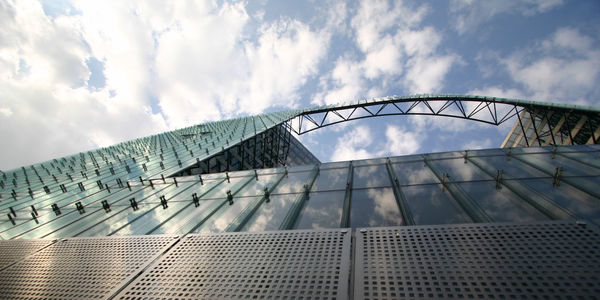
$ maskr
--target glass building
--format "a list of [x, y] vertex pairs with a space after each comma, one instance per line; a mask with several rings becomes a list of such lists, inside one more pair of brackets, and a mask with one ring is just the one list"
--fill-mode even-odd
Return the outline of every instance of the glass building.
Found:
[[[5, 218], [0, 224], [0, 298], [37, 298], [195, 299], [202, 298], [310, 299], [553, 298], [559, 297], [592, 298], [600, 294], [600, 189], [599, 109], [541, 103], [521, 100], [453, 95], [423, 95], [407, 97], [394, 97], [260, 115], [197, 125], [8, 171], [0, 178], [0, 208]], [[500, 149], [458, 151], [340, 162], [322, 163], [292, 135], [351, 120], [379, 116], [412, 114], [460, 118], [497, 125], [507, 122], [516, 122]]]

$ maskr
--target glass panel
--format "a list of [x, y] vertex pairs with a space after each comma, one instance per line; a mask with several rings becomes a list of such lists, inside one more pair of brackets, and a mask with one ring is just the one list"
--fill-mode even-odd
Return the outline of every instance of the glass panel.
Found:
[[400, 184], [401, 185], [423, 184], [430, 183], [438, 183], [439, 181], [430, 169], [422, 161], [420, 162], [403, 163], [397, 164], [393, 164], [393, 168]]
[[374, 189], [352, 190], [351, 213], [351, 219], [350, 223], [352, 228], [363, 227], [388, 226], [397, 226], [402, 225], [402, 217], [395, 199], [392, 188], [378, 188]]
[[308, 177], [311, 172], [302, 172], [300, 173], [288, 173], [284, 179], [280, 182], [272, 194], [276, 194], [293, 193], [302, 192], [304, 184], [307, 184], [309, 179]]
[[298, 218], [296, 229], [312, 229], [333, 228], [337, 228], [339, 227], [342, 214], [345, 191], [335, 191], [331, 192], [313, 192], [309, 194], [309, 198], [306, 203], [301, 213]]
[[[20, 210], [17, 206], [13, 206], [18, 217], [27, 216], [27, 220], [16, 219], [18, 226], [13, 226], [7, 219], [5, 222], [5, 231], [1, 234], [5, 238], [10, 238], [33, 228], [39, 227], [43, 227], [45, 223], [52, 222], [61, 216], [56, 216], [51, 208], [51, 204], [56, 203], [64, 214], [63, 209], [69, 207], [75, 207], [75, 202], [80, 201], [87, 208], [105, 198], [110, 199], [121, 197], [129, 192], [128, 189], [114, 190], [110, 194], [106, 190], [88, 195], [84, 192], [76, 194], [65, 193], [63, 198], [59, 200], [55, 198], [50, 198], [34, 204], [39, 214], [38, 219], [39, 224], [29, 218], [31, 209], [26, 202]], [[7, 207], [5, 208], [8, 212], [11, 202], [13, 203], [17, 201], [6, 201]], [[23, 201], [27, 201], [29, 199], [24, 199]]]
[[464, 156], [465, 152], [463, 151], [452, 151], [454, 152], [450, 152], [434, 153], [426, 154], [427, 159], [440, 159], [457, 158], [461, 158]]
[[[509, 150], [513, 154], [528, 153], [532, 154], [533, 153], [549, 153], [552, 149], [552, 147], [516, 147], [518, 148], [507, 149], [503, 149], [506, 154]], [[530, 128], [529, 132], [534, 135], [533, 129], [534, 128]], [[533, 139], [528, 138], [529, 143], [532, 144]]]
[[252, 180], [239, 191], [236, 195], [236, 197], [253, 196], [264, 195], [264, 187], [271, 187], [276, 182], [278, 178], [284, 174], [270, 174], [268, 175], [259, 175], [257, 181], [256, 179]]
[[167, 200], [167, 208], [163, 209], [160, 199], [158, 194], [155, 199], [150, 199], [154, 208], [146, 214], [139, 218], [134, 220], [131, 220], [128, 225], [118, 231], [115, 235], [142, 235], [151, 233], [158, 226], [184, 209], [191, 205], [191, 200], [186, 201], [182, 201], [183, 199], [178, 200], [177, 195], [184, 196], [180, 198], [191, 198], [187, 190], [191, 185], [185, 186], [181, 185], [178, 187], [174, 187], [165, 196]]
[[387, 158], [376, 158], [378, 159], [373, 159], [359, 160], [353, 161], [353, 166], [357, 167], [362, 166], [372, 165], [379, 164], [384, 164], [387, 162]]
[[594, 167], [596, 168], [600, 168], [600, 160], [597, 152], [589, 152], [585, 153], [577, 152], [562, 152], [561, 155], [580, 162]]
[[[219, 199], [227, 196], [227, 191], [234, 193], [246, 182], [250, 179], [254, 178], [253, 176], [251, 177], [242, 177], [230, 178], [230, 181], [224, 180], [221, 184], [205, 195], [200, 198], [202, 199]], [[198, 193], [199, 198], [201, 193]]]
[[257, 173], [260, 175], [261, 174], [269, 174], [280, 173], [284, 173], [285, 169], [286, 168], [270, 168], [266, 169], [257, 169]]
[[360, 188], [377, 187], [386, 187], [391, 186], [389, 176], [387, 170], [386, 165], [373, 165], [369, 166], [356, 167], [354, 168], [353, 183], [353, 188], [356, 189]]
[[495, 157], [484, 157], [472, 158], [472, 160], [483, 167], [488, 169], [503, 170], [503, 178], [520, 178], [543, 177], [549, 177], [544, 173], [527, 165], [526, 165], [519, 161], [514, 159], [507, 160], [507, 157]]
[[403, 187], [402, 190], [406, 198], [416, 224], [418, 225], [439, 224], [472, 223], [472, 220], [462, 210], [454, 200], [450, 196], [448, 192], [442, 191], [442, 184], [428, 184], [430, 185], [410, 186]]
[[402, 156], [390, 157], [390, 162], [393, 163], [398, 163], [402, 162], [403, 163], [408, 162], [412, 162], [423, 161], [423, 157], [420, 155], [409, 155], [407, 156]]
[[556, 148], [558, 153], [559, 152], [563, 153], [566, 152], [581, 152], [596, 151], [600, 150], [597, 148], [600, 146], [591, 144], [592, 145], [575, 145], [563, 146], [559, 146]]
[[506, 188], [496, 189], [495, 181], [485, 181], [483, 182], [476, 182], [462, 183], [458, 184], [473, 200], [477, 202], [480, 206], [494, 221], [511, 222], [518, 222], [542, 220], [547, 220], [548, 218], [533, 207]]
[[314, 169], [315, 165], [312, 164], [310, 165], [296, 166], [288, 168], [288, 172], [292, 173], [295, 172], [302, 172], [309, 171], [313, 169]]
[[195, 233], [206, 232], [214, 232], [212, 233], [224, 232], [227, 227], [244, 210], [250, 202], [255, 200], [261, 197], [245, 197], [243, 198], [235, 198], [233, 205], [224, 205], [214, 214], [204, 224], [194, 231]]
[[594, 168], [582, 163], [577, 162], [561, 156], [557, 155], [552, 160], [551, 153], [545, 154], [534, 154], [522, 155], [518, 157], [548, 172], [553, 173], [556, 166], [557, 167], [563, 167], [563, 176], [584, 176], [588, 175], [595, 176], [600, 175], [600, 169]]
[[186, 208], [182, 210], [173, 218], [166, 222], [156, 230], [151, 233], [154, 234], [187, 234], [200, 222], [213, 211], [223, 205], [226, 199], [218, 199], [216, 200], [200, 200], [198, 208], [194, 205], [190, 205]]
[[569, 211], [583, 218], [600, 218], [600, 201], [597, 199], [567, 184], [561, 184], [556, 187], [552, 186], [551, 180], [545, 179], [526, 179], [520, 181], [522, 182]]
[[476, 150], [468, 151], [468, 157], [487, 156], [503, 156], [506, 154], [501, 150], [503, 149], [482, 149], [480, 150]]
[[[25, 235], [21, 238], [38, 238], [48, 236], [58, 230], [74, 222], [78, 221], [82, 217], [76, 209], [71, 210], [70, 208], [75, 206], [68, 205], [70, 206], [61, 209], [62, 214], [51, 222], [44, 224], [45, 226], [41, 226]], [[133, 197], [136, 199], [139, 204], [143, 204], [146, 199], [155, 194], [160, 192], [169, 186], [163, 185], [154, 190], [148, 187], [135, 193], [125, 197], [111, 204], [110, 202], [112, 211], [108, 218], [113, 216], [122, 212], [125, 214], [131, 213], [129, 203], [129, 199]], [[113, 222], [103, 222], [101, 224], [110, 223], [106, 225], [111, 228], [118, 228], [123, 224], [115, 223], [113, 218]], [[80, 227], [81, 231], [85, 230], [87, 226]], [[104, 232], [96, 235], [108, 235]], [[98, 223], [93, 223], [86, 225], [91, 226]], [[72, 212], [67, 214], [65, 210]]]
[[[113, 216], [112, 215], [110, 220], [100, 223], [84, 233], [85, 236], [107, 235], [124, 226], [145, 212], [138, 203], [139, 210], [133, 211], [129, 206], [129, 199], [128, 197], [119, 203], [124, 208]], [[191, 203], [191, 194], [196, 192], [200, 198], [207, 190], [224, 181], [220, 179], [204, 181], [204, 185], [196, 184], [191, 188], [182, 193], [169, 202], [184, 202]], [[182, 210], [177, 212], [176, 216], [172, 218], [155, 231], [154, 230], [153, 235], [162, 230], [171, 228], [176, 220], [180, 220], [187, 213], [193, 211], [194, 205], [190, 204], [191, 208]], [[152, 198], [151, 202], [156, 202], [156, 198]], [[171, 204], [169, 204], [169, 209], [171, 208]], [[161, 203], [159, 199], [157, 203]], [[201, 205], [204, 201], [200, 201]], [[161, 205], [158, 209], [162, 209]], [[114, 208], [113, 211], [117, 211]]]
[[301, 194], [286, 194], [282, 195], [272, 195], [270, 202], [264, 202], [242, 229], [241, 231], [255, 231], [278, 230], [293, 202]]
[[320, 169], [340, 168], [348, 168], [349, 164], [348, 160], [343, 162], [336, 162], [324, 163], [320, 165]]
[[469, 181], [484, 180], [488, 180], [493, 179], [484, 173], [476, 166], [471, 163], [465, 163], [463, 158], [458, 159], [452, 159], [438, 160], [430, 161], [431, 164], [441, 169], [449, 175], [451, 181]]
[[348, 168], [342, 168], [338, 169], [321, 169], [317, 178], [314, 184], [313, 183], [312, 191], [337, 190], [341, 190], [346, 188], [346, 184], [348, 175]]

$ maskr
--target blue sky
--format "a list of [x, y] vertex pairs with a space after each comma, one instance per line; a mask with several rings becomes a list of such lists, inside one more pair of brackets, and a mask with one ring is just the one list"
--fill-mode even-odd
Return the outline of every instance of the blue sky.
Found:
[[[517, 1], [492, 0], [420, 1], [251, 1], [247, 2], [195, 1], [0, 1], [0, 169], [4, 170], [207, 121], [281, 110], [385, 96], [430, 93], [474, 94], [596, 106], [600, 106], [600, 1], [531, 0]], [[315, 131], [299, 138], [323, 161], [339, 160], [499, 146], [512, 123], [498, 128], [454, 119], [411, 117], [387, 117], [346, 123]]]

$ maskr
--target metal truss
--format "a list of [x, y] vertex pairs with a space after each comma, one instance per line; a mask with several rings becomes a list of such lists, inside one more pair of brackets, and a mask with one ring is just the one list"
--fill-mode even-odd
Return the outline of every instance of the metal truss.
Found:
[[[522, 100], [462, 95], [423, 95], [406, 97], [390, 97], [355, 103], [329, 106], [306, 110], [290, 120], [290, 129], [299, 135], [324, 127], [348, 121], [381, 116], [416, 115], [437, 116], [470, 120], [497, 126], [511, 120], [516, 120], [519, 127], [525, 138], [525, 146], [530, 146], [546, 144], [575, 144], [598, 143], [600, 119], [600, 110], [594, 108], [570, 105], [552, 104]], [[522, 119], [526, 115], [530, 115], [531, 122], [526, 124]], [[561, 141], [556, 141], [557, 133]], [[540, 126], [543, 120], [545, 125]]]

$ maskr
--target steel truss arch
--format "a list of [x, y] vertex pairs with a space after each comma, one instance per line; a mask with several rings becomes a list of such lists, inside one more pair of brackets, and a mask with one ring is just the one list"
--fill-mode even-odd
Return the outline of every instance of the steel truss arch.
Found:
[[497, 126], [511, 120], [516, 120], [511, 132], [519, 131], [523, 134], [523, 138], [526, 146], [572, 144], [598, 144], [600, 137], [600, 109], [591, 107], [561, 104], [537, 102], [524, 100], [466, 95], [417, 95], [404, 97], [395, 96], [342, 104], [323, 106], [305, 110], [289, 120], [289, 128], [295, 133], [299, 135], [321, 128], [344, 122], [374, 117], [408, 115], [439, 116], [470, 120]]

